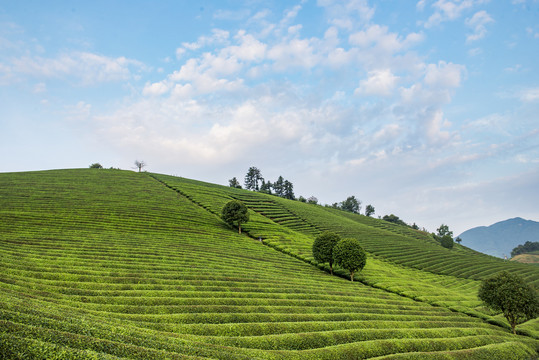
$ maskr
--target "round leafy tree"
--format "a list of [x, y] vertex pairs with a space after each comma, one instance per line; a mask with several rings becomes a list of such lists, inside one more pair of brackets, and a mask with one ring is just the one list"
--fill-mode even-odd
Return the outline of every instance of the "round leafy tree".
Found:
[[341, 267], [349, 271], [350, 275], [351, 281], [353, 281], [353, 277], [355, 272], [360, 271], [365, 266], [366, 262], [366, 253], [360, 244], [358, 240], [354, 239], [343, 239], [338, 242], [333, 249], [333, 255], [335, 263]]
[[496, 311], [501, 311], [511, 326], [513, 333], [516, 334], [516, 325], [535, 318], [539, 315], [539, 300], [536, 289], [526, 284], [522, 278], [516, 274], [512, 274], [506, 271], [503, 271], [485, 280], [481, 283], [478, 295], [479, 299], [483, 301], [486, 305]]
[[442, 246], [448, 249], [452, 249], [454, 245], [454, 242], [451, 236], [447, 235], [446, 235], [442, 237], [440, 242]]
[[241, 234], [241, 224], [246, 223], [249, 219], [249, 215], [247, 207], [241, 202], [236, 200], [232, 200], [225, 205], [222, 210], [222, 219], [227, 223], [231, 225], [236, 225], [237, 223], [238, 229], [238, 233]]
[[328, 262], [330, 266], [330, 273], [333, 274], [333, 249], [340, 239], [339, 235], [329, 231], [325, 231], [316, 237], [313, 244], [312, 251], [314, 259], [319, 262], [323, 263]]

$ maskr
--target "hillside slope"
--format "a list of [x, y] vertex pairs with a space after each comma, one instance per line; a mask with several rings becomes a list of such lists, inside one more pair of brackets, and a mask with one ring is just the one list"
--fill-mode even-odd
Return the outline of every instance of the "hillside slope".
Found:
[[[415, 281], [422, 292], [421, 278], [432, 279], [431, 290], [441, 289], [443, 278], [457, 299], [462, 288], [463, 307], [470, 308], [476, 304], [465, 295], [477, 280], [439, 275], [406, 267], [371, 255], [371, 269], [365, 272], [365, 284], [348, 282], [338, 277], [332, 277], [305, 261], [313, 234], [329, 225], [293, 215], [279, 223], [255, 210], [246, 228], [251, 237], [238, 235], [216, 215], [225, 203], [234, 197], [254, 197], [261, 195], [178, 178], [121, 171], [84, 169], [0, 174], [0, 352], [6, 358], [66, 358], [139, 359], [228, 358], [317, 359], [390, 357], [398, 358], [450, 358], [488, 358], [527, 359], [537, 355], [538, 341], [529, 337], [512, 335], [506, 329], [450, 309], [411, 299], [422, 295], [417, 290], [408, 297], [368, 285], [389, 286], [392, 276], [400, 273], [415, 276], [407, 280], [406, 291], [413, 291]], [[267, 203], [270, 211], [280, 202], [273, 198]], [[264, 232], [266, 246], [255, 239]], [[298, 212], [289, 204], [291, 214]], [[387, 277], [377, 273], [389, 271]], [[286, 255], [281, 250], [301, 259]]]
[[519, 217], [498, 222], [489, 226], [482, 226], [473, 228], [466, 231], [459, 235], [463, 241], [467, 246], [483, 253], [502, 258], [506, 255], [509, 259], [512, 250], [519, 245], [523, 244], [527, 241], [539, 241], [539, 222], [523, 219]]

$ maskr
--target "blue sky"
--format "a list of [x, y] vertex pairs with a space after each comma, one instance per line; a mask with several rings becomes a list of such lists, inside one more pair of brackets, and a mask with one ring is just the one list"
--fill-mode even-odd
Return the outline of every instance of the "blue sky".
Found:
[[242, 180], [250, 165], [260, 168], [264, 177], [272, 182], [280, 175], [294, 183], [296, 196], [316, 196], [321, 203], [333, 204], [353, 195], [376, 208], [376, 217], [392, 213], [431, 232], [444, 222], [457, 234], [469, 228], [519, 216], [539, 222], [539, 1], [437, 0], [404, 1], [328, 0], [284, 1], [20, 1], [0, 1], [0, 90], [1, 172], [86, 167], [97, 161], [106, 167], [133, 168], [135, 159], [146, 161], [147, 170], [224, 184], [232, 177]]

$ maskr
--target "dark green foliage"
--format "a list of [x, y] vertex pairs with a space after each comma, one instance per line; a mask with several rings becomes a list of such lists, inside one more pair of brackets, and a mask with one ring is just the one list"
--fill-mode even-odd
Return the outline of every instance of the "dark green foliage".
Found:
[[453, 236], [453, 232], [449, 230], [448, 226], [444, 224], [440, 224], [442, 225], [437, 229], [437, 233], [436, 234], [432, 233], [433, 238], [437, 241], [444, 247], [448, 249], [452, 249], [454, 245]]
[[94, 163], [90, 165], [89, 168], [94, 169], [103, 169], [103, 166], [99, 163]]
[[346, 200], [342, 201], [339, 206], [340, 209], [345, 211], [354, 213], [359, 214], [361, 208], [360, 203], [361, 205], [361, 201], [357, 200], [354, 196], [349, 196]]
[[283, 197], [284, 193], [284, 179], [282, 176], [278, 176], [280, 177], [273, 183], [272, 187], [274, 191], [274, 194], [278, 196]]
[[437, 236], [441, 237], [448, 236], [453, 237], [453, 232], [449, 230], [448, 226], [444, 224], [442, 224], [437, 230]]
[[266, 182], [263, 180], [262, 179], [262, 183], [260, 187], [259, 191], [263, 193], [270, 194], [270, 195], [272, 194], [272, 190], [271, 190], [273, 185], [272, 184], [270, 181]]
[[229, 187], [241, 189], [242, 188], [239, 182], [236, 177], [233, 177], [233, 178], [229, 180]]
[[259, 183], [260, 183], [264, 180], [260, 170], [258, 168], [254, 167], [250, 167], [245, 177], [244, 184], [246, 189], [249, 190], [255, 191], [259, 191]]
[[283, 187], [284, 191], [282, 197], [287, 198], [285, 199], [295, 200], [295, 196], [293, 190], [293, 185], [290, 181], [286, 180], [284, 181]]
[[512, 274], [506, 271], [503, 271], [482, 281], [478, 294], [478, 297], [489, 307], [496, 311], [501, 311], [511, 326], [514, 334], [516, 325], [539, 316], [539, 300], [536, 289], [526, 284], [522, 278], [516, 274]]
[[353, 281], [354, 272], [361, 271], [366, 264], [366, 253], [362, 247], [359, 241], [355, 239], [342, 239], [337, 243], [333, 249], [333, 255], [335, 263], [346, 270], [350, 272], [351, 281]]
[[389, 222], [399, 225], [408, 226], [408, 225], [397, 216], [393, 214], [389, 215], [384, 215], [382, 219]]
[[375, 210], [374, 206], [373, 206], [369, 204], [368, 206], [367, 204], [365, 211], [365, 215], [369, 217], [370, 216], [374, 214], [375, 212]]
[[441, 238], [440, 242], [442, 246], [448, 249], [452, 249], [454, 245], [454, 242], [451, 236], [450, 235], [446, 235]]
[[334, 246], [339, 242], [340, 238], [337, 234], [332, 232], [326, 231], [316, 237], [313, 243], [312, 249], [312, 253], [315, 260], [321, 263], [329, 263], [330, 267], [330, 273], [333, 274], [333, 261], [334, 263], [333, 250]]
[[222, 210], [222, 218], [225, 222], [229, 224], [238, 226], [238, 231], [241, 235], [241, 224], [246, 223], [249, 219], [249, 215], [247, 207], [241, 202], [236, 200], [232, 200], [225, 205]]
[[519, 245], [512, 250], [511, 252], [511, 256], [513, 257], [517, 255], [525, 253], [529, 253], [537, 251], [539, 251], [539, 242], [534, 242], [526, 241], [523, 245]]

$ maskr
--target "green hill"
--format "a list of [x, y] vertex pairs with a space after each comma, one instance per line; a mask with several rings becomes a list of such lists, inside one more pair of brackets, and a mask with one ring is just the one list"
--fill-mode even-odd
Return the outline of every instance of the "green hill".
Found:
[[[379, 220], [257, 193], [165, 175], [113, 170], [83, 169], [0, 174], [0, 359], [185, 359], [189, 358], [246, 359], [387, 359], [528, 359], [537, 357], [539, 326], [535, 320], [519, 326], [519, 335], [511, 335], [503, 318], [482, 308], [476, 296], [479, 280], [504, 268], [523, 275], [529, 283], [539, 284], [539, 268], [534, 265], [505, 262], [458, 245], [450, 251], [438, 245], [428, 235]], [[353, 283], [345, 280], [346, 274], [336, 269], [344, 278], [327, 274], [325, 265], [314, 262], [310, 249], [314, 236], [324, 229], [359, 238], [369, 254], [367, 265]], [[240, 236], [220, 219], [219, 214], [225, 202], [238, 198], [249, 206], [251, 217]]]

